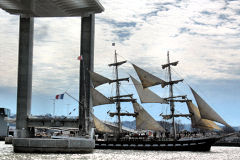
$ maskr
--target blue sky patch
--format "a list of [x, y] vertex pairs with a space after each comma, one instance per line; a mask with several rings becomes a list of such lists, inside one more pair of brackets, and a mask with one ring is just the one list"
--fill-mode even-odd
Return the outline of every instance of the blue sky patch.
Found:
[[99, 18], [98, 16], [97, 19], [98, 19], [102, 22], [104, 22], [113, 26], [114, 27], [118, 28], [129, 27], [136, 27], [136, 24], [138, 23], [134, 22], [119, 22], [115, 20], [111, 19]]
[[130, 39], [129, 38], [132, 34], [131, 35], [130, 31], [124, 30], [116, 30], [112, 32], [118, 36], [120, 42], [123, 41]]

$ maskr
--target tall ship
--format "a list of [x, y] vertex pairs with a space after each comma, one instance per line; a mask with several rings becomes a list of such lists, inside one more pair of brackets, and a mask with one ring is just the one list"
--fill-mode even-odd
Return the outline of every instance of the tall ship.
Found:
[[[177, 66], [179, 62], [171, 62], [170, 60], [169, 51], [167, 54], [167, 63], [162, 65], [160, 68], [167, 71], [167, 80], [164, 80], [146, 71], [135, 64], [131, 63], [140, 80], [140, 81], [130, 75], [129, 78], [119, 78], [118, 71], [120, 66], [128, 61], [118, 61], [116, 50], [115, 51], [115, 62], [109, 65], [110, 67], [114, 67], [115, 73], [115, 79], [113, 80], [107, 78], [97, 73], [91, 71], [90, 73], [93, 86], [91, 89], [92, 95], [93, 106], [116, 103], [116, 112], [109, 112], [108, 115], [112, 117], [117, 116], [117, 123], [112, 123], [99, 120], [94, 114], [92, 114], [94, 125], [97, 133], [95, 144], [95, 149], [129, 149], [152, 150], [190, 151], [209, 151], [212, 145], [223, 137], [216, 135], [206, 136], [203, 134], [200, 136], [191, 137], [184, 135], [178, 131], [177, 133], [175, 118], [183, 117], [191, 119], [191, 127], [194, 128], [204, 130], [222, 130], [215, 122], [220, 123], [228, 127], [230, 127], [216, 111], [210, 107], [207, 103], [189, 84], [188, 86], [197, 104], [196, 106], [190, 98], [189, 100], [187, 95], [174, 95], [174, 86], [183, 81], [183, 79], [177, 80], [173, 80], [172, 73], [172, 67]], [[141, 103], [158, 103], [160, 106], [168, 104], [170, 113], [165, 115], [158, 113], [166, 120], [171, 120], [171, 127], [167, 129], [165, 128], [150, 115], [138, 101], [139, 100], [133, 98], [133, 94], [120, 95], [120, 85], [122, 81], [129, 81], [130, 78], [131, 80], [138, 94]], [[106, 83], [115, 83], [116, 90], [115, 91], [115, 96], [107, 98], [95, 88]], [[121, 119], [122, 116], [133, 116], [136, 120], [136, 130], [129, 129], [122, 126]], [[149, 89], [149, 87], [158, 86], [159, 84], [162, 88], [169, 87], [169, 93], [168, 97], [163, 98]], [[180, 103], [186, 104], [189, 113], [183, 114], [177, 114], [175, 105]], [[121, 107], [121, 103], [131, 103], [134, 110], [134, 113], [122, 112]]]

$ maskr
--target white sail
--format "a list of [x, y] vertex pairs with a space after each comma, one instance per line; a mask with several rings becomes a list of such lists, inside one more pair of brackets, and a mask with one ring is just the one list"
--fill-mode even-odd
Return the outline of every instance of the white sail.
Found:
[[107, 83], [110, 83], [111, 81], [111, 80], [99, 74], [92, 71], [89, 71], [91, 78], [94, 88], [95, 88], [100, 85]]
[[131, 76], [130, 76], [135, 87], [138, 93], [139, 97], [141, 101], [141, 103], [168, 103], [168, 102], [156, 94], [151, 91], [151, 90], [147, 88], [143, 88], [141, 83]]
[[200, 113], [198, 109], [193, 103], [188, 101], [187, 104], [189, 112], [189, 113], [193, 114], [191, 116], [192, 127], [194, 128], [198, 128], [203, 129], [212, 130], [217, 129], [215, 130], [220, 130], [222, 129], [218, 126], [212, 121], [206, 119], [202, 119]]
[[144, 108], [139, 104], [137, 102], [133, 102], [133, 104], [134, 112], [137, 113], [136, 120], [136, 129], [151, 130], [159, 131], [164, 132], [165, 132], [165, 130], [158, 122], [154, 120], [152, 116], [146, 112]]
[[101, 105], [106, 104], [113, 104], [113, 101], [112, 101], [106, 97], [98, 91], [95, 89], [91, 87], [91, 90], [90, 88], [92, 96], [93, 106]]
[[200, 96], [190, 87], [191, 90], [197, 103], [198, 107], [200, 112], [201, 118], [210, 120], [218, 122], [227, 126], [229, 126], [221, 117], [221, 116], [216, 113]]
[[145, 88], [161, 84], [162, 88], [165, 87], [166, 83], [165, 81], [159, 78], [144, 70], [140, 68], [134, 64], [132, 64], [134, 68], [137, 73], [140, 80], [142, 84], [143, 88]]
[[115, 132], [111, 129], [105, 124], [94, 115], [92, 114], [94, 125], [96, 129], [100, 132], [108, 133], [112, 133]]

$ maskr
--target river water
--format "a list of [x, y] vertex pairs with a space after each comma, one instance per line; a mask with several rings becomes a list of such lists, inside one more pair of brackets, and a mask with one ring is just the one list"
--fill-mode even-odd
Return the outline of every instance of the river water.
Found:
[[0, 160], [76, 160], [123, 160], [127, 159], [132, 160], [155, 160], [159, 159], [168, 160], [240, 160], [240, 147], [212, 147], [210, 152], [193, 152], [183, 151], [179, 152], [165, 151], [147, 151], [125, 150], [96, 150], [90, 154], [32, 154], [18, 153], [14, 153], [11, 145], [5, 145], [3, 141], [0, 141]]

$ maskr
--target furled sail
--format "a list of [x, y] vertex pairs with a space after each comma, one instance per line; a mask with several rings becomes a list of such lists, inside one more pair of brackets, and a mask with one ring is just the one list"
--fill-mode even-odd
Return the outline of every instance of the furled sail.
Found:
[[111, 80], [99, 74], [92, 71], [89, 71], [92, 81], [94, 88], [98, 86], [106, 83], [110, 83], [111, 81]]
[[109, 99], [95, 89], [91, 87], [91, 90], [90, 88], [92, 96], [93, 106], [101, 105], [106, 104], [113, 104], [114, 102]]
[[156, 121], [155, 121], [151, 115], [145, 111], [145, 110], [141, 105], [136, 102], [131, 103], [133, 104], [134, 112], [138, 113], [137, 114], [136, 119], [136, 129], [151, 130], [159, 131], [164, 132], [165, 132], [165, 129]]
[[105, 124], [100, 120], [93, 114], [92, 114], [94, 125], [96, 129], [100, 132], [108, 133], [112, 133], [115, 132], [111, 129]]
[[218, 126], [212, 121], [206, 119], [202, 119], [200, 113], [198, 109], [192, 102], [188, 101], [187, 100], [187, 104], [189, 112], [189, 113], [193, 114], [191, 116], [192, 127], [194, 128], [198, 128], [203, 129], [212, 130], [217, 129], [215, 130], [220, 130], [222, 129]]
[[202, 98], [190, 87], [191, 90], [197, 103], [198, 107], [200, 112], [201, 118], [210, 120], [218, 122], [227, 126], [231, 126], [229, 125], [214, 111]]
[[154, 86], [160, 84], [161, 84], [162, 88], [165, 87], [166, 83], [165, 81], [159, 78], [144, 70], [140, 68], [134, 64], [132, 64], [134, 68], [137, 73], [140, 80], [142, 84], [143, 88], [148, 88], [146, 87]]
[[143, 88], [141, 83], [131, 76], [130, 76], [135, 87], [138, 93], [139, 97], [141, 101], [141, 103], [168, 103], [168, 102], [156, 94], [151, 91], [151, 90], [147, 88]]

